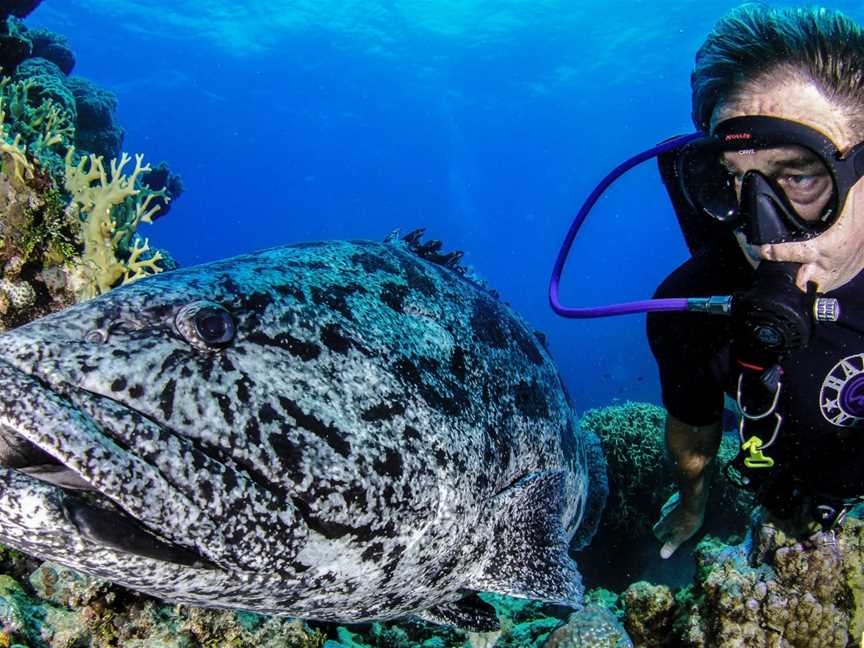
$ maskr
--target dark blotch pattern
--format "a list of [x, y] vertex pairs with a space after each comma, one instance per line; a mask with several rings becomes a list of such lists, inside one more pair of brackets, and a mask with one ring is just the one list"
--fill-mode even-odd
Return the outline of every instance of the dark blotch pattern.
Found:
[[306, 299], [305, 294], [298, 288], [290, 284], [282, 284], [274, 287], [274, 290], [282, 297], [290, 296], [300, 303], [305, 303]]
[[488, 299], [480, 298], [475, 301], [470, 321], [472, 329], [476, 338], [494, 348], [502, 349], [507, 347], [507, 336], [502, 327], [503, 317], [496, 304]]
[[161, 409], [165, 420], [170, 420], [173, 414], [173, 409], [176, 386], [176, 382], [174, 379], [170, 379], [165, 385], [160, 395], [160, 409]]
[[423, 399], [432, 407], [450, 416], [457, 416], [465, 405], [467, 407], [467, 398], [463, 390], [457, 390], [449, 396], [441, 393], [424, 379], [423, 374], [428, 372], [428, 365], [434, 365], [434, 360], [424, 359], [427, 366], [421, 370], [418, 365], [406, 358], [401, 358], [394, 365], [395, 372], [401, 379], [416, 389]]
[[543, 392], [536, 381], [532, 380], [529, 384], [522, 380], [516, 387], [515, 401], [518, 409], [522, 414], [530, 418], [549, 418], [548, 404], [545, 396]]
[[227, 394], [221, 393], [215, 393], [213, 394], [216, 399], [225, 422], [230, 426], [234, 424], [234, 413], [232, 407], [232, 399]]
[[361, 267], [366, 273], [371, 274], [379, 271], [394, 275], [398, 273], [398, 269], [380, 253], [374, 254], [367, 252], [354, 254], [351, 258], [352, 263]]
[[248, 310], [258, 313], [262, 312], [274, 302], [273, 296], [268, 292], [255, 292], [243, 297], [240, 302], [242, 308]]
[[283, 410], [296, 421], [298, 426], [311, 432], [326, 442], [336, 452], [347, 459], [350, 453], [350, 445], [346, 440], [346, 435], [333, 426], [326, 425], [314, 416], [304, 413], [297, 403], [287, 398], [279, 396], [279, 403]]
[[388, 420], [398, 415], [402, 415], [405, 411], [406, 407], [404, 403], [396, 402], [382, 402], [362, 412], [361, 416], [362, 420], [370, 422]]
[[530, 335], [520, 326], [514, 321], [509, 321], [509, 327], [512, 339], [515, 341], [518, 347], [528, 358], [533, 364], [538, 366], [543, 364], [543, 358], [534, 341]]
[[353, 344], [353, 340], [344, 335], [339, 327], [333, 324], [330, 324], [323, 327], [320, 334], [320, 340], [329, 350], [344, 355]]
[[270, 444], [280, 461], [289, 481], [295, 483], [300, 483], [304, 478], [305, 472], [302, 460], [303, 456], [302, 452], [302, 448], [292, 441], [291, 428], [284, 424], [281, 431], [267, 436]]
[[408, 285], [412, 290], [415, 290], [428, 297], [435, 295], [435, 283], [428, 275], [428, 269], [409, 256], [401, 255], [403, 261], [402, 266]]
[[403, 463], [400, 454], [392, 448], [386, 448], [383, 460], [374, 460], [373, 467], [379, 475], [385, 475], [395, 480], [400, 478], [403, 473]]
[[261, 422], [265, 424], [269, 424], [272, 423], [280, 418], [278, 412], [268, 403], [264, 403], [259, 409], [259, 413], [258, 415]]
[[346, 318], [353, 321], [354, 318], [347, 300], [352, 294], [368, 292], [361, 286], [356, 284], [352, 284], [347, 286], [337, 285], [332, 285], [326, 288], [312, 288], [312, 300], [319, 306], [325, 306], [332, 310], [337, 311]]
[[397, 312], [403, 312], [404, 306], [404, 301], [410, 290], [407, 286], [394, 283], [387, 283], [383, 285], [380, 297], [381, 301], [392, 309]]
[[288, 352], [304, 361], [309, 361], [315, 359], [319, 356], [321, 349], [313, 343], [304, 341], [294, 337], [287, 333], [280, 333], [272, 338], [260, 331], [255, 331], [248, 334], [247, 338], [250, 343], [265, 346], [269, 346], [287, 350]]
[[451, 356], [450, 367], [451, 372], [458, 381], [463, 382], [466, 376], [465, 351], [460, 346], [455, 346]]

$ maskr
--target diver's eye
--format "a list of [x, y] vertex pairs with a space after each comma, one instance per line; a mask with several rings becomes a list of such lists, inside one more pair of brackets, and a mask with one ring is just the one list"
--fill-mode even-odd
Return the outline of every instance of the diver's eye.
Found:
[[180, 309], [175, 318], [175, 326], [180, 333], [190, 344], [202, 350], [217, 350], [225, 347], [233, 340], [236, 331], [232, 315], [222, 306], [210, 301], [199, 301], [187, 305]]

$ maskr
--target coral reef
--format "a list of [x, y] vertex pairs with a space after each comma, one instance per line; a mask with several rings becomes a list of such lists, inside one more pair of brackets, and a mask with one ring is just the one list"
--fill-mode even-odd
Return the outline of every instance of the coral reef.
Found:
[[204, 610], [164, 604], [126, 591], [46, 562], [23, 585], [9, 576], [0, 576], [0, 646], [18, 643], [35, 648], [58, 648], [72, 646], [143, 648], [191, 648], [195, 646], [278, 648], [289, 646], [300, 648], [320, 648], [324, 641], [323, 634], [296, 620], [269, 618], [243, 612]]
[[768, 648], [776, 646], [795, 648], [828, 648], [857, 645], [864, 630], [864, 521], [853, 515], [848, 516], [841, 527], [829, 532], [817, 532], [804, 537], [787, 535], [757, 508], [745, 541], [731, 546], [709, 536], [702, 540], [696, 550], [697, 571], [692, 584], [677, 590], [644, 582], [633, 583], [619, 596], [597, 590], [588, 599], [588, 603], [604, 607], [620, 620], [636, 646], [648, 648]]
[[639, 581], [629, 586], [621, 596], [621, 603], [624, 608], [624, 626], [637, 646], [651, 648], [664, 645], [673, 625], [675, 606], [674, 598], [668, 587], [660, 585], [653, 585], [643, 581]]
[[32, 44], [32, 56], [48, 60], [57, 66], [63, 74], [68, 76], [74, 67], [76, 61], [67, 39], [46, 29], [28, 30], [28, 36]]
[[97, 86], [88, 80], [80, 77], [71, 77], [66, 79], [65, 84], [74, 97], [76, 106], [76, 135], [74, 143], [76, 148], [109, 159], [119, 156], [123, 140], [124, 131], [116, 122], [114, 115], [117, 105], [116, 97], [112, 93]]
[[[584, 609], [574, 613], [535, 602], [492, 595], [482, 595], [497, 610], [502, 629], [487, 633], [469, 633], [456, 628], [407, 619], [397, 623], [373, 623], [346, 627], [233, 611], [200, 609], [168, 604], [47, 562], [27, 575], [21, 569], [33, 563], [18, 553], [16, 576], [0, 576], [0, 647], [17, 643], [34, 648], [65, 648], [72, 645], [99, 648], [130, 647], [191, 648], [196, 645], [232, 648], [480, 648], [627, 648], [634, 646], [620, 622], [595, 593]], [[0, 553], [1, 568], [4, 554]]]
[[816, 646], [827, 648], [847, 646], [858, 640], [864, 630], [864, 570], [864, 521], [850, 516], [838, 530], [816, 533], [802, 539], [787, 536], [772, 523], [756, 514], [753, 527], [745, 542], [731, 547], [705, 541], [697, 549], [699, 576], [691, 592], [689, 607], [681, 611], [683, 620], [678, 622], [682, 646], [723, 648], [742, 645], [742, 641], [755, 648], [779, 645], [801, 648]]
[[[598, 434], [608, 466], [609, 496], [602, 520], [592, 545], [577, 556], [587, 583], [620, 591], [659, 565], [658, 549], [651, 530], [662, 505], [674, 491], [670, 468], [666, 464], [664, 440], [665, 409], [649, 403], [629, 402], [585, 412], [580, 421], [581, 427]], [[713, 466], [714, 472], [705, 531], [717, 535], [743, 535], [754, 503], [750, 494], [738, 489], [722, 475], [715, 474], [738, 452], [738, 437], [724, 436], [719, 455]]]
[[137, 236], [137, 226], [167, 212], [170, 201], [180, 195], [183, 183], [163, 163], [152, 169], [136, 156], [133, 169], [126, 171], [132, 158], [120, 152], [123, 132], [114, 120], [115, 96], [84, 79], [68, 76], [76, 62], [65, 38], [46, 30], [28, 30], [14, 15], [24, 15], [32, 3], [18, 3], [17, 8], [6, 7], [5, 34], [0, 34], [0, 243], [0, 330], [5, 330], [93, 296], [125, 282], [176, 266], [166, 252], [150, 249], [146, 240]]
[[566, 624], [553, 632], [542, 648], [630, 648], [634, 645], [614, 614], [604, 607], [596, 605], [590, 605], [571, 615]]

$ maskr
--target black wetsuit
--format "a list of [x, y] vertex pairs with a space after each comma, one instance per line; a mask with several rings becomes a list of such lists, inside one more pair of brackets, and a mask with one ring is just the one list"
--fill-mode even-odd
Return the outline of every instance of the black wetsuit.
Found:
[[[840, 301], [841, 317], [837, 323], [817, 323], [809, 346], [781, 360], [783, 373], [778, 410], [784, 419], [776, 443], [764, 453], [778, 461], [772, 471], [794, 476], [807, 490], [834, 498], [849, 498], [864, 495], [864, 271], [849, 283], [828, 294]], [[688, 313], [650, 313], [647, 326], [650, 345], [658, 363], [664, 407], [677, 419], [692, 426], [707, 425], [721, 420], [725, 392], [734, 398], [739, 371], [731, 350], [731, 323], [728, 317]], [[658, 289], [656, 297], [677, 297], [727, 295], [751, 286], [753, 272], [740, 250], [728, 243], [707, 246], [671, 274]]]

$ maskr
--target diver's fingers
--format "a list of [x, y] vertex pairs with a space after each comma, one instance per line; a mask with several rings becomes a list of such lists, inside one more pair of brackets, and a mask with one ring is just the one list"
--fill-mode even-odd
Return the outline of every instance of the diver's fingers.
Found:
[[794, 243], [782, 243], [762, 245], [759, 249], [759, 253], [762, 258], [771, 261], [775, 261], [805, 263], [809, 263], [815, 261], [818, 255], [816, 247], [809, 241]]
[[809, 282], [815, 283], [817, 287], [817, 291], [822, 292], [822, 281], [820, 281], [820, 276], [815, 267], [811, 264], [802, 264], [797, 273], [796, 278], [796, 285], [802, 292], [807, 292], [807, 286]]
[[661, 548], [660, 553], [661, 558], [665, 560], [671, 557], [680, 545], [679, 543], [669, 542], [665, 542]]

